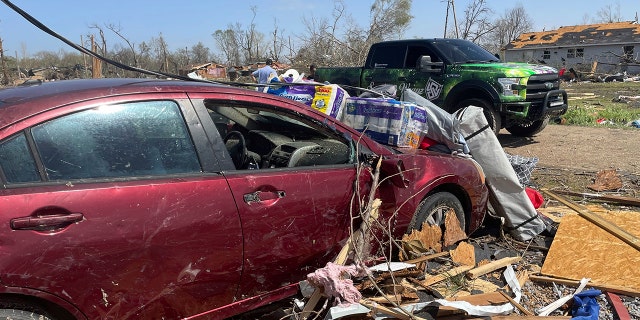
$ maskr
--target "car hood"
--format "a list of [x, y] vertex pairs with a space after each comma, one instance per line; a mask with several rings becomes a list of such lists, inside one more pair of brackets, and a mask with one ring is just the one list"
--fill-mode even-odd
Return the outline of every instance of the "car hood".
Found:
[[509, 77], [526, 77], [541, 74], [553, 74], [558, 72], [558, 69], [545, 65], [540, 65], [524, 63], [503, 62], [501, 63], [469, 63], [456, 65], [457, 67], [463, 70], [477, 72], [499, 72], [504, 74]]

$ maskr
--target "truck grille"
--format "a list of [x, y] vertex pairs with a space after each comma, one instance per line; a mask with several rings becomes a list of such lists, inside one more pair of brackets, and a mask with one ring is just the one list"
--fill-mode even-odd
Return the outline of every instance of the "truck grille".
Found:
[[528, 116], [530, 118], [540, 118], [542, 115], [544, 99], [548, 91], [559, 89], [560, 85], [559, 78], [557, 72], [552, 74], [548, 74], [534, 75], [529, 78], [527, 85], [526, 100], [531, 103]]

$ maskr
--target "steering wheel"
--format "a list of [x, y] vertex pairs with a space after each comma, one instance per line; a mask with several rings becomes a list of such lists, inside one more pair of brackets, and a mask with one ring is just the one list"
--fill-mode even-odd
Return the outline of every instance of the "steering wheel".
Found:
[[246, 143], [244, 137], [241, 132], [237, 131], [231, 131], [227, 133], [224, 139], [225, 146], [229, 153], [234, 164], [237, 169], [244, 169], [246, 165], [248, 158], [248, 152], [246, 147]]

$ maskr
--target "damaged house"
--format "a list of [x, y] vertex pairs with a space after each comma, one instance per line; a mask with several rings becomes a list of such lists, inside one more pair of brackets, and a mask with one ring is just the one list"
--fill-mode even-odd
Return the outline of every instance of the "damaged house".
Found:
[[598, 73], [617, 73], [640, 74], [640, 25], [633, 21], [623, 22], [570, 26], [547, 31], [524, 33], [505, 47], [504, 55], [505, 61], [530, 62], [547, 64], [559, 68], [574, 68], [583, 72]]

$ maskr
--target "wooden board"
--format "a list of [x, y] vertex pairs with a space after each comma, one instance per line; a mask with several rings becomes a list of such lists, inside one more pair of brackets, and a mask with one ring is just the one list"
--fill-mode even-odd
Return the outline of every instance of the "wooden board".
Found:
[[[577, 215], [567, 215], [563, 218], [542, 268], [541, 273], [550, 276], [578, 280], [589, 277], [595, 283], [626, 287], [635, 290], [640, 290], [640, 252], [631, 246], [605, 230]], [[606, 214], [601, 214], [601, 217], [615, 224], [636, 237], [640, 236], [640, 215], [636, 212], [610, 212]]]

